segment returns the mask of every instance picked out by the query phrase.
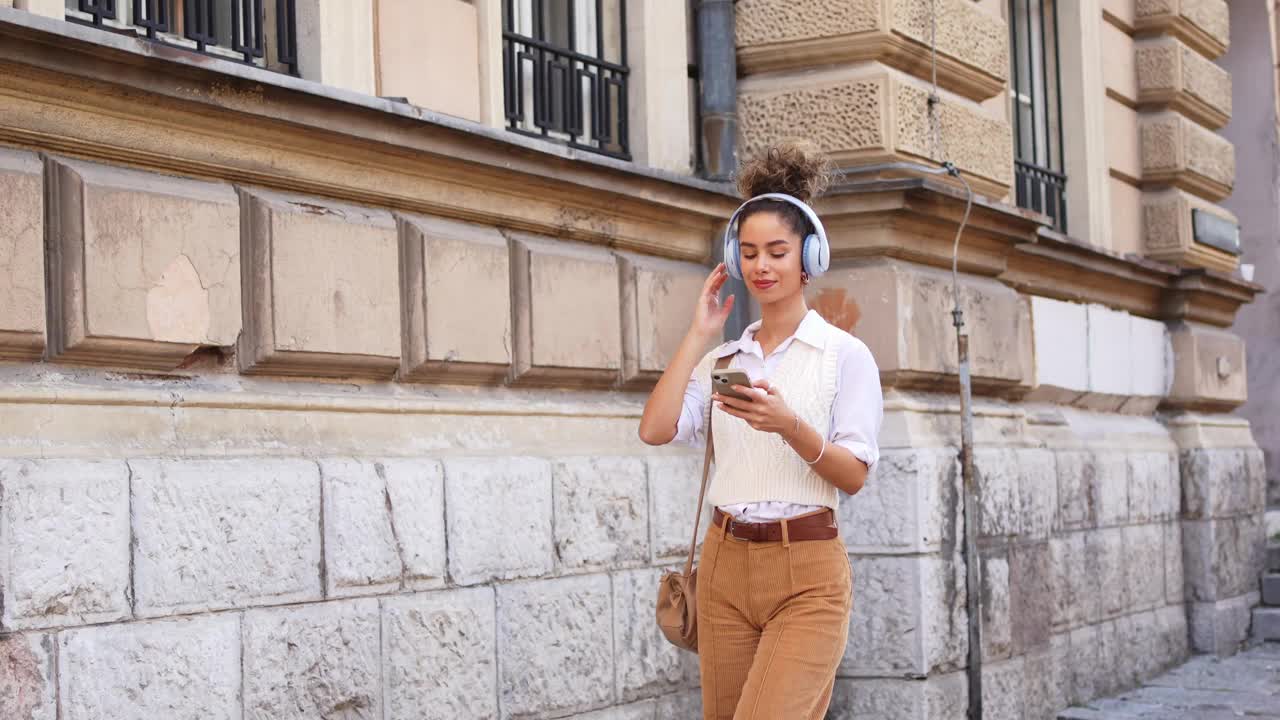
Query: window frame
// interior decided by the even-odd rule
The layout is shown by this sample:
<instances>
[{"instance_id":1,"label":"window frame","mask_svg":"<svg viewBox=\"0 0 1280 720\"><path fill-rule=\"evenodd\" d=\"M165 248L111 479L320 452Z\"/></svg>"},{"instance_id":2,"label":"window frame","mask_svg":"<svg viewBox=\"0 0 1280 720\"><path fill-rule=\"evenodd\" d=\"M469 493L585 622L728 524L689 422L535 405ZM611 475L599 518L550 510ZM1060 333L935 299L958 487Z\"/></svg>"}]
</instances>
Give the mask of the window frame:
<instances>
[{"instance_id":1,"label":"window frame","mask_svg":"<svg viewBox=\"0 0 1280 720\"><path fill-rule=\"evenodd\" d=\"M502 68L504 124L509 131L558 142L567 146L628 161L632 159L630 143L630 69L627 50L627 0L532 0L502 0ZM605 14L606 4L617 7L616 20ZM608 58L616 52L616 60Z\"/></svg>"},{"instance_id":2,"label":"window frame","mask_svg":"<svg viewBox=\"0 0 1280 720\"><path fill-rule=\"evenodd\" d=\"M1010 73L1009 92L1010 114L1014 143L1015 179L1014 194L1016 205L1050 216L1055 229L1065 233L1067 229L1067 183L1062 104L1061 46L1062 30L1058 0L1009 0L1007 5L1010 42Z\"/></svg>"}]
</instances>

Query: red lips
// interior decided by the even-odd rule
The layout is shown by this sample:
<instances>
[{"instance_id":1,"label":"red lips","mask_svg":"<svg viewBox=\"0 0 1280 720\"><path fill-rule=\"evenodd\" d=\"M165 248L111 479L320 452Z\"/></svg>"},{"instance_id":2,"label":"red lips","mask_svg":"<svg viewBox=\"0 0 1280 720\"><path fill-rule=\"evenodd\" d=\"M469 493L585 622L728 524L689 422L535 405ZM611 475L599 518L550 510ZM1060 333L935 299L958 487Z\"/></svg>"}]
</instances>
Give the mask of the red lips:
<instances>
[{"instance_id":1,"label":"red lips","mask_svg":"<svg viewBox=\"0 0 1280 720\"><path fill-rule=\"evenodd\" d=\"M777 280L756 280L752 282L756 288L762 290L766 290L772 287L777 284Z\"/></svg>"}]
</instances>

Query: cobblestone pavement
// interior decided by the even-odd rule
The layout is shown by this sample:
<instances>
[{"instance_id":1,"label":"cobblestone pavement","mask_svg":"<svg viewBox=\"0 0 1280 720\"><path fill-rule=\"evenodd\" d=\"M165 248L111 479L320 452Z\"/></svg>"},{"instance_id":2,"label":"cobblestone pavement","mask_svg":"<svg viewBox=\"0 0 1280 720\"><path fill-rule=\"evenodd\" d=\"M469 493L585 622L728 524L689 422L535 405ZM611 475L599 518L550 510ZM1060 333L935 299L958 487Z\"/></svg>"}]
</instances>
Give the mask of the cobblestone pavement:
<instances>
[{"instance_id":1,"label":"cobblestone pavement","mask_svg":"<svg viewBox=\"0 0 1280 720\"><path fill-rule=\"evenodd\" d=\"M1210 720L1248 718L1280 718L1280 643L1265 643L1223 660L1213 656L1199 656L1138 688L1111 698L1095 700L1082 707L1070 708L1059 715L1059 720L1120 720L1132 718L1145 718L1153 720Z\"/></svg>"}]
</instances>

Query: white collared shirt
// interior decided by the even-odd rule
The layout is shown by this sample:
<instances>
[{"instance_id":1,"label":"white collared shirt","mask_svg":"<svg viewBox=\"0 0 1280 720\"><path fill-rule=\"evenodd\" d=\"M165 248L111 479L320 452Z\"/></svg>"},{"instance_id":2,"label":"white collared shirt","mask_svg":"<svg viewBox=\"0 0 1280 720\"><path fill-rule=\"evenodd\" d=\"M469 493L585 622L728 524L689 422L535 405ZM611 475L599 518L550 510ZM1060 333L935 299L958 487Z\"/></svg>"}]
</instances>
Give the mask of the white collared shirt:
<instances>
[{"instance_id":1,"label":"white collared shirt","mask_svg":"<svg viewBox=\"0 0 1280 720\"><path fill-rule=\"evenodd\" d=\"M853 342L840 345L837 356L836 386L831 416L831 426L826 429L828 442L846 448L872 469L880 457L877 440L883 417L883 399L878 368L870 350L855 337ZM769 379L792 343L799 340L819 349L824 347L827 330L832 327L814 310L809 310L793 335L784 339L767 358L754 336L762 323L758 320L747 327L739 340L728 342L716 349L713 356L718 358L737 353L730 366L745 371L752 382ZM705 443L704 416L708 401L702 384L691 378L687 385L674 442L699 447ZM743 521L754 522L770 521L813 511L816 507L783 502L761 502L724 506L720 509Z\"/></svg>"}]
</instances>

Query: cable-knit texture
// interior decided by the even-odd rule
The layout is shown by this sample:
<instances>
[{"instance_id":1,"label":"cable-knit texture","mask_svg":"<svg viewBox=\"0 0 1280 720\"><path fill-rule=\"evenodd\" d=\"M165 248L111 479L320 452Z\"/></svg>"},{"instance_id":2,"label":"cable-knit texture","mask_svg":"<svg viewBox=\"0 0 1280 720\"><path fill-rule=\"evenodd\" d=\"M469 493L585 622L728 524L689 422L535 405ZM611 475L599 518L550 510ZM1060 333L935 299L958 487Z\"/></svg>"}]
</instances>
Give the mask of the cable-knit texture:
<instances>
[{"instance_id":1,"label":"cable-knit texture","mask_svg":"<svg viewBox=\"0 0 1280 720\"><path fill-rule=\"evenodd\" d=\"M709 501L716 506L738 503L777 501L837 508L838 502L836 487L815 473L778 434L754 430L744 421L723 412L712 412L715 468L708 493ZM793 341L770 378L769 383L778 388L787 404L800 418L829 439L832 406L836 384L838 345L829 334L824 348L816 348L801 341ZM714 362L709 355L700 366L700 372L705 365L709 393L709 373Z\"/></svg>"}]
</instances>

